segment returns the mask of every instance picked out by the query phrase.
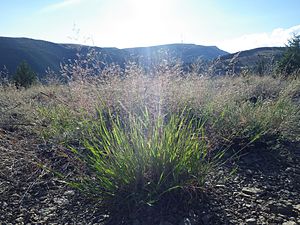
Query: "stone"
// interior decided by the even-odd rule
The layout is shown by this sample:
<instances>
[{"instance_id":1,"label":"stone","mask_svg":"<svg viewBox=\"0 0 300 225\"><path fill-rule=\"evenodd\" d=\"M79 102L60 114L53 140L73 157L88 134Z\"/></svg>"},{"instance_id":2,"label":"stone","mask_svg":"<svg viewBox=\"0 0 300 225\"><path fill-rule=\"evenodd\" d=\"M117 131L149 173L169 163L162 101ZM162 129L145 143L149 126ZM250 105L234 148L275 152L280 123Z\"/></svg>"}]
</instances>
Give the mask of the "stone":
<instances>
[{"instance_id":1,"label":"stone","mask_svg":"<svg viewBox=\"0 0 300 225\"><path fill-rule=\"evenodd\" d=\"M296 222L292 221L289 221L282 223L282 225L297 225Z\"/></svg>"},{"instance_id":2,"label":"stone","mask_svg":"<svg viewBox=\"0 0 300 225\"><path fill-rule=\"evenodd\" d=\"M234 219L230 219L229 222L231 224L237 224L237 221Z\"/></svg>"},{"instance_id":3,"label":"stone","mask_svg":"<svg viewBox=\"0 0 300 225\"><path fill-rule=\"evenodd\" d=\"M265 217L264 217L260 215L259 218L260 223L265 223Z\"/></svg>"},{"instance_id":4,"label":"stone","mask_svg":"<svg viewBox=\"0 0 300 225\"><path fill-rule=\"evenodd\" d=\"M16 222L21 223L25 220L24 219L23 217L19 217L15 219Z\"/></svg>"},{"instance_id":5,"label":"stone","mask_svg":"<svg viewBox=\"0 0 300 225\"><path fill-rule=\"evenodd\" d=\"M71 190L68 190L64 192L64 195L67 196L71 196L75 195L75 191Z\"/></svg>"},{"instance_id":6,"label":"stone","mask_svg":"<svg viewBox=\"0 0 300 225\"><path fill-rule=\"evenodd\" d=\"M257 195L263 193L263 190L262 190L258 188L244 187L242 190L243 193L250 195Z\"/></svg>"},{"instance_id":7,"label":"stone","mask_svg":"<svg viewBox=\"0 0 300 225\"><path fill-rule=\"evenodd\" d=\"M62 205L68 204L69 202L67 199L63 198L55 198L54 197L53 202L61 206Z\"/></svg>"},{"instance_id":8,"label":"stone","mask_svg":"<svg viewBox=\"0 0 300 225\"><path fill-rule=\"evenodd\" d=\"M257 224L257 222L255 218L248 218L250 219L246 219L246 221L245 221L247 225L253 225Z\"/></svg>"},{"instance_id":9,"label":"stone","mask_svg":"<svg viewBox=\"0 0 300 225\"><path fill-rule=\"evenodd\" d=\"M57 207L53 206L51 207L45 208L40 210L40 213L44 216L48 215L57 210Z\"/></svg>"},{"instance_id":10,"label":"stone","mask_svg":"<svg viewBox=\"0 0 300 225\"><path fill-rule=\"evenodd\" d=\"M300 213L300 204L296 204L298 205L294 205L293 208Z\"/></svg>"},{"instance_id":11,"label":"stone","mask_svg":"<svg viewBox=\"0 0 300 225\"><path fill-rule=\"evenodd\" d=\"M248 194L241 192L240 194L239 192L239 196L247 198L252 198L252 196Z\"/></svg>"},{"instance_id":12,"label":"stone","mask_svg":"<svg viewBox=\"0 0 300 225\"><path fill-rule=\"evenodd\" d=\"M222 188L222 189L226 187L224 184L218 184L214 186L217 188Z\"/></svg>"}]
</instances>

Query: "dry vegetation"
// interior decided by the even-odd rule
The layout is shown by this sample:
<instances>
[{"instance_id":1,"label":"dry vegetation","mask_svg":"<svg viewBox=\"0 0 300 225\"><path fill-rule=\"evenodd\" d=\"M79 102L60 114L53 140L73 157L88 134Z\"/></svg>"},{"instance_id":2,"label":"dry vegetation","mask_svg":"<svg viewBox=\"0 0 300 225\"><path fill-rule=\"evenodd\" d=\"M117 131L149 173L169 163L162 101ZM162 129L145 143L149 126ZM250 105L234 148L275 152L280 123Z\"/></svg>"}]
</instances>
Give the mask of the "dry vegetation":
<instances>
[{"instance_id":1,"label":"dry vegetation","mask_svg":"<svg viewBox=\"0 0 300 225\"><path fill-rule=\"evenodd\" d=\"M51 81L48 85L38 84L26 89L17 89L12 86L6 85L0 88L0 154L1 159L0 170L0 194L5 195L12 188L20 187L26 181L28 185L23 187L26 193L45 176L54 173L58 180L62 180L99 200L105 208L105 213L114 216L123 212L120 221L126 219L128 214L137 213L138 208L170 201L174 198L188 206L192 200L201 199L207 184L213 185L211 175L225 161L250 151L263 144L263 151L273 151L279 143L294 143L300 141L300 79L282 79L269 76L209 77L192 73L183 75L179 67L160 67L149 75L136 65L129 65L121 75L117 67L108 68L98 77L85 77L82 71L72 71L72 81L66 84ZM50 149L44 150L47 145L51 145ZM226 158L222 158L225 152Z\"/></svg>"}]
</instances>

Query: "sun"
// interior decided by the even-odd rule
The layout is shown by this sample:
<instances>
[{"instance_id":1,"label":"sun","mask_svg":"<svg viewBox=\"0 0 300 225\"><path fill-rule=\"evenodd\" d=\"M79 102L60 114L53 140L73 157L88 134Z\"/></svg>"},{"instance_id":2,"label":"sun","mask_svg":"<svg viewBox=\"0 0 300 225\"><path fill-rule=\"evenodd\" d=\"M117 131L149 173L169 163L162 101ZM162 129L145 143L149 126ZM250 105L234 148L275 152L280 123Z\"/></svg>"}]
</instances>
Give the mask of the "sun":
<instances>
[{"instance_id":1,"label":"sun","mask_svg":"<svg viewBox=\"0 0 300 225\"><path fill-rule=\"evenodd\" d=\"M178 16L176 5L177 0L125 0L123 1L116 1L116 3L111 5L111 9L106 11L106 13L102 20L99 20L99 27L103 28L95 32L99 32L99 39L105 40L109 43L116 43L117 47L122 48L133 47L137 47L173 43L180 43L182 31L185 26L181 20L183 19ZM108 32L101 32L105 30Z\"/></svg>"},{"instance_id":2,"label":"sun","mask_svg":"<svg viewBox=\"0 0 300 225\"><path fill-rule=\"evenodd\" d=\"M167 0L129 0L131 11L130 9L131 14L132 24L134 28L133 32L135 32L137 37L148 42L154 41L160 39L164 39L164 37L167 33L167 28L171 26L169 26L170 17L169 13L171 5L171 1Z\"/></svg>"}]
</instances>

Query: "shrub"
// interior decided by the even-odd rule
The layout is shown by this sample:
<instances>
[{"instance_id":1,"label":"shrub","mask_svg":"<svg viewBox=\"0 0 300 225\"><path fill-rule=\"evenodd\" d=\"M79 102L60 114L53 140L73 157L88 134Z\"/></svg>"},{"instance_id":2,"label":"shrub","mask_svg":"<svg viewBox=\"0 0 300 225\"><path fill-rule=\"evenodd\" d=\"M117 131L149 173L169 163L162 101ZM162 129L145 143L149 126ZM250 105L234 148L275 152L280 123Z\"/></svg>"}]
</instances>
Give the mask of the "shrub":
<instances>
[{"instance_id":1,"label":"shrub","mask_svg":"<svg viewBox=\"0 0 300 225\"><path fill-rule=\"evenodd\" d=\"M17 87L23 87L27 88L33 84L36 80L37 78L36 74L31 68L24 60L23 62L21 62L17 69L16 73L13 75L12 79Z\"/></svg>"},{"instance_id":2,"label":"shrub","mask_svg":"<svg viewBox=\"0 0 300 225\"><path fill-rule=\"evenodd\" d=\"M288 41L287 49L283 57L279 63L278 68L281 73L285 75L289 75L293 73L298 71L300 68L300 35L296 35Z\"/></svg>"}]
</instances>

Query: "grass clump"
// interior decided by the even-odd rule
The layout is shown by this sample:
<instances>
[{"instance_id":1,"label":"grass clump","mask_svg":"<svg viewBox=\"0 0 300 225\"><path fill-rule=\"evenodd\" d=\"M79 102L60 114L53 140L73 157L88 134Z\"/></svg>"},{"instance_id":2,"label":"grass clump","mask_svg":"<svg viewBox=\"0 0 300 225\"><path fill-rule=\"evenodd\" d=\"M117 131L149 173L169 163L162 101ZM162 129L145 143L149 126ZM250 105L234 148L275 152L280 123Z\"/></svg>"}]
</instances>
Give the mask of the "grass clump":
<instances>
[{"instance_id":1,"label":"grass clump","mask_svg":"<svg viewBox=\"0 0 300 225\"><path fill-rule=\"evenodd\" d=\"M208 126L210 130L211 139L216 143L228 145L233 145L239 148L246 148L250 145L258 145L262 144L265 146L272 146L282 140L297 141L299 138L299 125L297 121L299 120L299 106L295 105L290 99L278 97L278 99L270 101L259 100L255 103L247 101L243 102L230 102L223 106L224 108L219 111L212 111L208 112L209 118Z\"/></svg>"},{"instance_id":2,"label":"grass clump","mask_svg":"<svg viewBox=\"0 0 300 225\"><path fill-rule=\"evenodd\" d=\"M78 131L79 131L80 122L77 113L73 111L69 108L65 106L60 104L55 106L50 107L46 106L38 106L37 111L41 119L42 124L48 128L42 130L42 134L43 138L48 139L55 139L57 143L65 144L76 141L80 135ZM47 126L46 124L51 124L51 126Z\"/></svg>"},{"instance_id":3,"label":"grass clump","mask_svg":"<svg viewBox=\"0 0 300 225\"><path fill-rule=\"evenodd\" d=\"M204 125L188 115L189 111L184 111L180 114L171 114L167 119L160 117L154 122L150 120L147 108L140 114L132 114L126 119L107 110L105 115L102 110L98 110L98 119L93 121L86 121L85 125L89 134L89 139L83 139L84 150L72 148L80 160L86 164L89 172L70 184L86 193L100 199L102 206L107 209L110 214L128 215L144 206L151 206L163 201L169 201L175 197L179 200L179 193L191 194L185 196L193 196L201 191L208 175L215 166L215 162L209 154L204 137Z\"/></svg>"}]
</instances>

